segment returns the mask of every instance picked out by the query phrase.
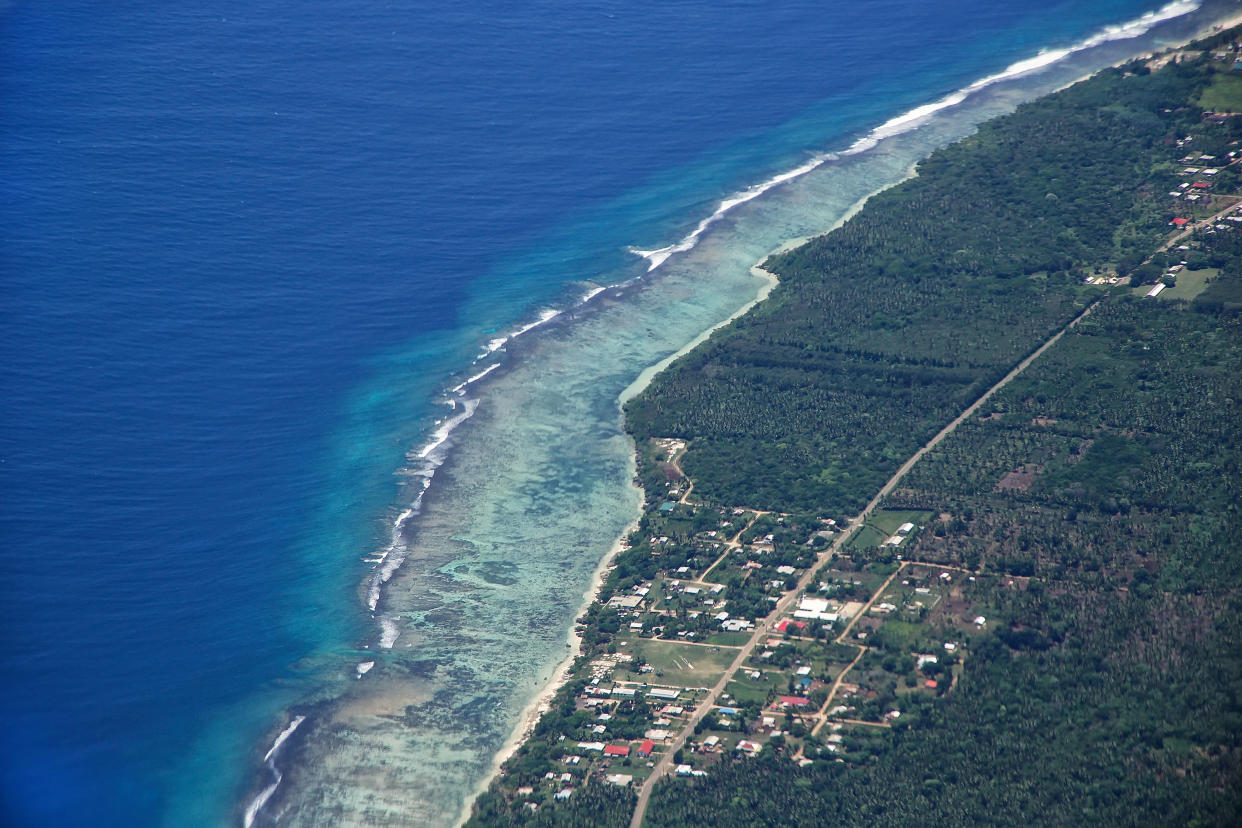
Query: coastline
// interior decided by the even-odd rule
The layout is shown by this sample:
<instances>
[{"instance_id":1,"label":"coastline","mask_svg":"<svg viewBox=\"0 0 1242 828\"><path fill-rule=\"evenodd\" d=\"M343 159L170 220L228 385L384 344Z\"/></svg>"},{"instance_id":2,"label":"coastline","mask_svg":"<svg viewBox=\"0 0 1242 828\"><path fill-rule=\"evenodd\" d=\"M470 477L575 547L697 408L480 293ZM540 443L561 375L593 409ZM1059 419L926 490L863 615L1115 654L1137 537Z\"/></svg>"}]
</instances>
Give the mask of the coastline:
<instances>
[{"instance_id":1,"label":"coastline","mask_svg":"<svg viewBox=\"0 0 1242 828\"><path fill-rule=\"evenodd\" d=\"M750 268L750 274L765 281L759 286L755 297L728 317L706 329L672 354L642 370L632 383L621 392L617 401L621 407L642 392L666 368L704 343L716 332L737 320L769 297L773 289L779 286L779 278L762 266L770 256L790 251L837 229L859 213L871 198L916 176L921 158L912 163L905 175L878 188L854 202L831 226L813 235L794 237L783 242ZM571 651L558 666L543 688L524 708L512 736L495 756L491 772L480 783L467 801L456 826L461 826L468 820L477 799L501 776L503 764L523 746L557 692L569 681L572 664L581 653L582 637L573 626L567 635ZM1180 41L1157 50L1137 54L1112 64L1112 69L1137 60L1147 61L1183 48L1188 44L1242 24L1242 11L1232 16L1206 24L1202 29ZM617 556L625 547L625 539L638 525L637 518L616 541L597 567L579 610L579 614L587 609L598 597L608 570ZM1044 97L1095 76L1105 69L1096 69L1038 97ZM631 469L635 468L637 447L632 447L630 458ZM664 262L662 258L651 270ZM646 258L650 253L639 252Z\"/></svg>"},{"instance_id":2,"label":"coastline","mask_svg":"<svg viewBox=\"0 0 1242 828\"><path fill-rule=\"evenodd\" d=\"M566 640L570 650L541 689L524 707L510 737L494 756L490 772L479 783L466 801L454 827L459 828L468 821L476 801L502 773L503 766L525 743L556 694L569 681L572 664L581 654L582 638L575 625L568 630ZM781 243L750 269L751 274L765 281L759 287L754 298L725 319L706 329L684 346L664 359L645 369L617 398L620 407L643 391L656 376L676 360L692 351L708 339L715 332L741 317L770 296L772 290L779 285L778 277L761 266L768 257L803 245L816 236L799 236ZM626 539L638 526L644 509L641 505L636 515L597 566L576 615L581 615L597 600L612 562L626 547ZM910 166L907 175L858 199L824 233L832 232L858 213L872 197L916 175L917 161ZM634 446L629 453L630 472L635 475L637 467L637 450Z\"/></svg>"},{"instance_id":3,"label":"coastline","mask_svg":"<svg viewBox=\"0 0 1242 828\"><path fill-rule=\"evenodd\" d=\"M503 764L515 754L529 737L559 690L569 681L572 665L581 654L582 638L576 623L567 630L566 641L570 651L557 666L542 688L524 707L510 737L495 754L490 772L479 783L464 804L462 812L454 826L459 828L469 820L475 802L501 774ZM643 509L640 505L636 516L602 559L593 574L575 617L580 616L596 601L604 584L606 575L616 557L626 548L626 538L638 528Z\"/></svg>"}]
</instances>

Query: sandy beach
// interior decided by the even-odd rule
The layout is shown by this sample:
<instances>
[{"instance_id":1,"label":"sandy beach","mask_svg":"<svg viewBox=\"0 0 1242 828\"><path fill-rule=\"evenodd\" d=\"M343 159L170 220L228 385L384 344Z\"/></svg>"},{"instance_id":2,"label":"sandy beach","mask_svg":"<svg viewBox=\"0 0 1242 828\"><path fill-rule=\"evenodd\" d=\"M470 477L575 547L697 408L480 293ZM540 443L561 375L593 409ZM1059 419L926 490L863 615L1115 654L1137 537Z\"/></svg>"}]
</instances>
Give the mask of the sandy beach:
<instances>
[{"instance_id":1,"label":"sandy beach","mask_svg":"<svg viewBox=\"0 0 1242 828\"><path fill-rule=\"evenodd\" d=\"M568 632L569 653L556 669L543 688L525 707L512 735L495 757L490 774L482 781L465 804L457 825L462 825L468 820L475 801L500 774L503 764L518 750L534 728L556 694L569 680L571 667L581 652L582 637L572 627ZM622 405L642 392L660 372L710 338L713 333L731 323L765 300L779 283L777 276L761 267L766 256L751 268L751 274L763 280L754 298L725 319L705 330L677 351L642 371L620 396L618 402ZM625 539L638 525L639 514L598 565L579 610L580 615L597 599L607 573L617 555L625 548ZM1182 43L1161 50L1128 58L1115 64L1119 66L1136 59L1151 59L1228 28L1242 24L1242 11L1225 20L1211 24ZM856 201L838 220L817 235L832 232L855 216L872 197L916 175L918 162L914 162L902 179L888 183ZM769 256L785 252L805 244L815 235L791 238L772 250ZM1066 85L1070 86L1095 74L1090 73Z\"/></svg>"}]
</instances>

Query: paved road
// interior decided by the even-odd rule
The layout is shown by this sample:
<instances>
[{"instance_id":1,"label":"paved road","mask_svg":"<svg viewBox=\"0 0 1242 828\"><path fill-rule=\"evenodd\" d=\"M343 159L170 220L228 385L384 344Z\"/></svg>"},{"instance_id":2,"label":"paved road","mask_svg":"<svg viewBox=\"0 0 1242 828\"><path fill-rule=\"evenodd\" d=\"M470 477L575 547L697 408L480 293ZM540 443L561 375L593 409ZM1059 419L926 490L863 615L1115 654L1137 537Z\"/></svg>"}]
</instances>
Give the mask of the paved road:
<instances>
[{"instance_id":1,"label":"paved road","mask_svg":"<svg viewBox=\"0 0 1242 828\"><path fill-rule=\"evenodd\" d=\"M1022 361L933 437L898 469L858 515L842 528L836 540L820 554L816 563L800 579L796 588L783 596L771 613L757 624L755 631L716 684L699 704L689 721L666 751L640 790L637 805L631 821L631 828L640 828L652 793L657 783L673 765L673 755L682 748L695 727L712 708L723 689L759 643L770 635L772 625L807 587L818 571L845 542L918 461L954 431L959 424L976 413L982 405L1023 371L1066 333L1092 312L1100 300L1098 299Z\"/></svg>"}]
</instances>

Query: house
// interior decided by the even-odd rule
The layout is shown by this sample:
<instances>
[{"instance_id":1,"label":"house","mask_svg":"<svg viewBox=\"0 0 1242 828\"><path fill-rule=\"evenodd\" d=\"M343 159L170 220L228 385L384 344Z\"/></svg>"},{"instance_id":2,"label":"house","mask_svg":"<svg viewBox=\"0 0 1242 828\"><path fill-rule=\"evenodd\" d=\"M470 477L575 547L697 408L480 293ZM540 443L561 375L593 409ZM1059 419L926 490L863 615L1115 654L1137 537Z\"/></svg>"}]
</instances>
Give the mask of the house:
<instances>
[{"instance_id":1,"label":"house","mask_svg":"<svg viewBox=\"0 0 1242 828\"><path fill-rule=\"evenodd\" d=\"M647 697L651 698L667 700L674 700L678 698L681 691L676 689L666 688L651 688L646 691Z\"/></svg>"},{"instance_id":2,"label":"house","mask_svg":"<svg viewBox=\"0 0 1242 828\"><path fill-rule=\"evenodd\" d=\"M693 770L692 766L688 764L681 764L676 766L676 776L690 776Z\"/></svg>"},{"instance_id":3,"label":"house","mask_svg":"<svg viewBox=\"0 0 1242 828\"><path fill-rule=\"evenodd\" d=\"M642 758L650 757L654 749L655 743L652 739L646 739L641 743L637 749L637 755Z\"/></svg>"},{"instance_id":4,"label":"house","mask_svg":"<svg viewBox=\"0 0 1242 828\"><path fill-rule=\"evenodd\" d=\"M673 501L669 501L662 504L658 509L662 512L672 512L675 508L677 504Z\"/></svg>"},{"instance_id":5,"label":"house","mask_svg":"<svg viewBox=\"0 0 1242 828\"><path fill-rule=\"evenodd\" d=\"M736 749L752 755L760 750L761 750L761 745L752 741L744 740L740 740L737 745Z\"/></svg>"},{"instance_id":6,"label":"house","mask_svg":"<svg viewBox=\"0 0 1242 828\"><path fill-rule=\"evenodd\" d=\"M810 612L819 613L827 612L829 607L829 599L817 598L806 596L801 599L799 603L799 609Z\"/></svg>"},{"instance_id":7,"label":"house","mask_svg":"<svg viewBox=\"0 0 1242 828\"><path fill-rule=\"evenodd\" d=\"M804 707L810 704L809 698L798 696L781 696L778 703L782 706L797 707Z\"/></svg>"},{"instance_id":8,"label":"house","mask_svg":"<svg viewBox=\"0 0 1242 828\"><path fill-rule=\"evenodd\" d=\"M573 794L575 789L571 788L566 788L555 794L555 799L560 800L568 800Z\"/></svg>"},{"instance_id":9,"label":"house","mask_svg":"<svg viewBox=\"0 0 1242 828\"><path fill-rule=\"evenodd\" d=\"M629 756L631 747L628 745L621 745L611 744L604 747L603 752L605 756L610 756L625 757Z\"/></svg>"},{"instance_id":10,"label":"house","mask_svg":"<svg viewBox=\"0 0 1242 828\"><path fill-rule=\"evenodd\" d=\"M914 524L911 522L906 522L901 525L898 529L898 534L903 535L908 535L914 528Z\"/></svg>"},{"instance_id":11,"label":"house","mask_svg":"<svg viewBox=\"0 0 1242 828\"><path fill-rule=\"evenodd\" d=\"M628 787L632 781L633 776L629 774L622 774L618 773L605 776L605 782L620 787Z\"/></svg>"},{"instance_id":12,"label":"house","mask_svg":"<svg viewBox=\"0 0 1242 828\"><path fill-rule=\"evenodd\" d=\"M1186 225L1189 221L1188 219L1182 217L1178 217L1173 219L1169 224L1176 227L1182 227Z\"/></svg>"},{"instance_id":13,"label":"house","mask_svg":"<svg viewBox=\"0 0 1242 828\"><path fill-rule=\"evenodd\" d=\"M784 632L791 627L801 630L806 627L806 623L801 621L791 621L787 619L783 619L776 625L775 630L778 632Z\"/></svg>"}]
</instances>

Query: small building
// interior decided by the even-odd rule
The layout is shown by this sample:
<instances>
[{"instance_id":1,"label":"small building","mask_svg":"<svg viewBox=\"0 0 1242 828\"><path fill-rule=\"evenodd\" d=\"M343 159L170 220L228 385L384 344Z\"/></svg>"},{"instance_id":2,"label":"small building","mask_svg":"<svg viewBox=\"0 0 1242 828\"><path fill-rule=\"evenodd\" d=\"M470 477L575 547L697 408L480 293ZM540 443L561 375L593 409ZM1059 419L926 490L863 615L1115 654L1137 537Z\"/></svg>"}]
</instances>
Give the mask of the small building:
<instances>
[{"instance_id":1,"label":"small building","mask_svg":"<svg viewBox=\"0 0 1242 828\"><path fill-rule=\"evenodd\" d=\"M740 740L735 749L752 755L760 750L762 746L755 742L746 740Z\"/></svg>"},{"instance_id":2,"label":"small building","mask_svg":"<svg viewBox=\"0 0 1242 828\"><path fill-rule=\"evenodd\" d=\"M677 504L673 501L669 501L662 504L658 509L662 512L670 512L674 510Z\"/></svg>"},{"instance_id":3,"label":"small building","mask_svg":"<svg viewBox=\"0 0 1242 828\"><path fill-rule=\"evenodd\" d=\"M898 529L898 534L903 535L908 535L914 528L914 524L911 522L906 522L901 525Z\"/></svg>"},{"instance_id":4,"label":"small building","mask_svg":"<svg viewBox=\"0 0 1242 828\"><path fill-rule=\"evenodd\" d=\"M781 696L778 703L783 706L796 707L804 707L810 704L809 698L798 696Z\"/></svg>"},{"instance_id":5,"label":"small building","mask_svg":"<svg viewBox=\"0 0 1242 828\"><path fill-rule=\"evenodd\" d=\"M1176 227L1182 227L1186 225L1189 221L1188 219L1181 217L1175 217L1169 224Z\"/></svg>"},{"instance_id":6,"label":"small building","mask_svg":"<svg viewBox=\"0 0 1242 828\"><path fill-rule=\"evenodd\" d=\"M605 782L620 787L628 787L632 781L633 776L629 774L624 774L618 773L605 776Z\"/></svg>"},{"instance_id":7,"label":"small building","mask_svg":"<svg viewBox=\"0 0 1242 828\"><path fill-rule=\"evenodd\" d=\"M555 799L560 800L568 800L574 793L575 789L571 788L564 788L555 795Z\"/></svg>"},{"instance_id":8,"label":"small building","mask_svg":"<svg viewBox=\"0 0 1242 828\"><path fill-rule=\"evenodd\" d=\"M681 764L676 766L676 776L690 776L693 770L692 766L688 764Z\"/></svg>"},{"instance_id":9,"label":"small building","mask_svg":"<svg viewBox=\"0 0 1242 828\"><path fill-rule=\"evenodd\" d=\"M652 698L666 700L676 700L680 695L680 690L669 688L659 688L653 687L646 691L647 697Z\"/></svg>"},{"instance_id":10,"label":"small building","mask_svg":"<svg viewBox=\"0 0 1242 828\"><path fill-rule=\"evenodd\" d=\"M638 747L636 752L639 757L644 758L650 757L654 750L655 742L650 739L645 739Z\"/></svg>"},{"instance_id":11,"label":"small building","mask_svg":"<svg viewBox=\"0 0 1242 828\"><path fill-rule=\"evenodd\" d=\"M603 752L605 756L610 756L625 757L629 756L631 749L629 745L621 745L611 744L604 747Z\"/></svg>"}]
</instances>

